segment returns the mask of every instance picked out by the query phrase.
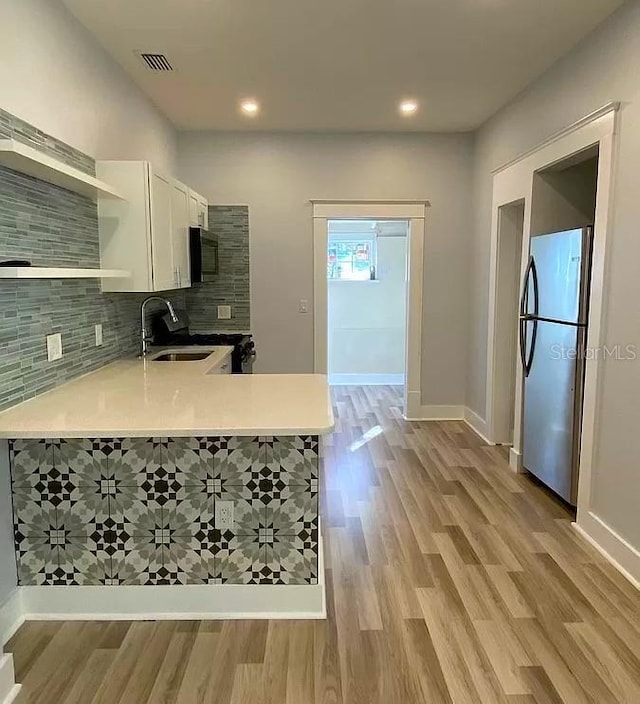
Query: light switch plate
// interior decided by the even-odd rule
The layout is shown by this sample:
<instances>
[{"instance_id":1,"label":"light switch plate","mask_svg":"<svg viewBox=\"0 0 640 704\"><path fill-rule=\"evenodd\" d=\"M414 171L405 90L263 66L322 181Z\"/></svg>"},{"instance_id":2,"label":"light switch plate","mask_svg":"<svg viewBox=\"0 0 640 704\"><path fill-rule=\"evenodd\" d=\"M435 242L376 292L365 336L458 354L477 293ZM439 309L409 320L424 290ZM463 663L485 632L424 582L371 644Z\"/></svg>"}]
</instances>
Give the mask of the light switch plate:
<instances>
[{"instance_id":1,"label":"light switch plate","mask_svg":"<svg viewBox=\"0 0 640 704\"><path fill-rule=\"evenodd\" d=\"M48 361L51 362L61 359L63 355L62 342L61 333L49 335L46 337L47 349L47 353Z\"/></svg>"},{"instance_id":2,"label":"light switch plate","mask_svg":"<svg viewBox=\"0 0 640 704\"><path fill-rule=\"evenodd\" d=\"M217 308L217 315L218 319L224 319L226 320L231 319L232 315L231 305L218 305Z\"/></svg>"},{"instance_id":3,"label":"light switch plate","mask_svg":"<svg viewBox=\"0 0 640 704\"><path fill-rule=\"evenodd\" d=\"M95 327L95 346L102 346L103 342L103 329L102 324L96 324Z\"/></svg>"},{"instance_id":4,"label":"light switch plate","mask_svg":"<svg viewBox=\"0 0 640 704\"><path fill-rule=\"evenodd\" d=\"M299 304L299 312L301 313L305 313L305 314L309 312L309 301L306 299L300 299Z\"/></svg>"}]
</instances>

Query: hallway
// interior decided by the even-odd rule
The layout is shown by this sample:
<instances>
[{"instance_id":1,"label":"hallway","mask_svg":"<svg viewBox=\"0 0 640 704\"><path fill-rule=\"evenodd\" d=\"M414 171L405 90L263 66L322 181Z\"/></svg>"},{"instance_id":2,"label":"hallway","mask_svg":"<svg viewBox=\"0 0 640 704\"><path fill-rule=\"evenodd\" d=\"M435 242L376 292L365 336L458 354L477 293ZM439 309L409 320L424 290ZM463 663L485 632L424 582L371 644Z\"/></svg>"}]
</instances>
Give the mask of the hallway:
<instances>
[{"instance_id":1,"label":"hallway","mask_svg":"<svg viewBox=\"0 0 640 704\"><path fill-rule=\"evenodd\" d=\"M640 594L571 528L569 511L529 478L512 474L501 449L488 447L462 422L405 423L400 414L400 391L394 387L342 387L333 388L337 429L326 441L321 493L328 603L328 621L103 622L26 623L9 643L23 690L18 704L139 704L152 703L337 704L471 704L630 703L640 701Z\"/></svg>"}]
</instances>

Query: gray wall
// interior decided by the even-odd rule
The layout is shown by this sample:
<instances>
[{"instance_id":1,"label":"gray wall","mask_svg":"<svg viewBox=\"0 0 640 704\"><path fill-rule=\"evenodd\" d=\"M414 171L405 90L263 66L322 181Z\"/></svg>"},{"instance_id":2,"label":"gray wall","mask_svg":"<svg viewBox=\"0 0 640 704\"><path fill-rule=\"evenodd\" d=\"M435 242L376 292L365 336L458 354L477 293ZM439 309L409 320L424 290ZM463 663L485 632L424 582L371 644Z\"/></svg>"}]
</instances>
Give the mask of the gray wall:
<instances>
[{"instance_id":1,"label":"gray wall","mask_svg":"<svg viewBox=\"0 0 640 704\"><path fill-rule=\"evenodd\" d=\"M423 360L423 404L456 404L465 402L466 366L471 169L472 137L467 135L339 135L182 133L178 139L178 176L215 203L248 203L251 215L252 327L258 352L257 372L310 372L313 368L313 315L298 313L300 298L313 302L311 198L379 199L429 199L433 205L428 214L425 265Z\"/></svg>"},{"instance_id":2,"label":"gray wall","mask_svg":"<svg viewBox=\"0 0 640 704\"><path fill-rule=\"evenodd\" d=\"M175 132L173 127L138 88L120 66L106 52L91 33L70 14L60 0L0 0L0 26L3 30L0 45L0 97L1 107L97 159L149 159L158 167L171 171L175 160Z\"/></svg>"},{"instance_id":3,"label":"gray wall","mask_svg":"<svg viewBox=\"0 0 640 704\"><path fill-rule=\"evenodd\" d=\"M195 285L185 293L192 331L230 330L237 331L250 331L251 326L250 307L249 213L247 206L237 205L223 206L209 206L209 230L218 236L220 272L216 280ZM233 317L229 320L217 320L217 305L231 305Z\"/></svg>"},{"instance_id":4,"label":"gray wall","mask_svg":"<svg viewBox=\"0 0 640 704\"><path fill-rule=\"evenodd\" d=\"M468 405L484 418L486 391L485 385L487 333L490 226L492 194L492 170L611 100L622 101L619 127L612 228L609 234L610 245L605 306L605 340L608 345L640 344L640 277L638 273L640 260L638 174L640 147L640 83L637 70L640 63L640 1L630 1L517 99L486 124L477 135L474 181L475 201L472 286L471 293L471 338L469 346L469 382ZM640 361L617 361L609 358L603 365L602 401L600 405L593 496L594 512L636 547L640 549L640 526L638 503L638 454L634 443L629 441L640 426Z\"/></svg>"}]
</instances>

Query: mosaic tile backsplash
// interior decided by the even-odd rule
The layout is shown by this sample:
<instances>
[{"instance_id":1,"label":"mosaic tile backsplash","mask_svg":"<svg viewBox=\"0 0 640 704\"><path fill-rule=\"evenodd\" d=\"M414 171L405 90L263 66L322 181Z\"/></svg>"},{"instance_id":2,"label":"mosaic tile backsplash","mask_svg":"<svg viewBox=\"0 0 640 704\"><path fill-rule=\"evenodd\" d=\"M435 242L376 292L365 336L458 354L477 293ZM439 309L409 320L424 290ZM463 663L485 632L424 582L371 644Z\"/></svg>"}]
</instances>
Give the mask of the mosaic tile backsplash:
<instances>
[{"instance_id":1,"label":"mosaic tile backsplash","mask_svg":"<svg viewBox=\"0 0 640 704\"><path fill-rule=\"evenodd\" d=\"M220 273L215 281L195 285L187 291L186 298L191 327L195 330L207 331L222 330L251 331L250 310L249 216L248 206L226 206L216 205L209 207L209 229L218 235ZM231 305L233 318L229 320L217 320L217 305Z\"/></svg>"},{"instance_id":2,"label":"mosaic tile backsplash","mask_svg":"<svg viewBox=\"0 0 640 704\"><path fill-rule=\"evenodd\" d=\"M192 584L316 584L318 575L318 436L289 436L250 438L233 437L15 440L10 445L15 541L20 585L169 585ZM215 502L234 501L234 530L221 530L215 527Z\"/></svg>"},{"instance_id":3,"label":"mosaic tile backsplash","mask_svg":"<svg viewBox=\"0 0 640 704\"><path fill-rule=\"evenodd\" d=\"M139 306L145 294L102 294L98 280L0 280L0 410L30 398L76 376L88 372L124 355L135 352L139 343ZM27 259L34 265L55 266L100 267L97 204L79 195L4 168L0 168L0 260ZM5 112L0 111L0 137L10 137L39 149L87 173L95 174L95 163L90 157L47 135ZM64 357L49 364L46 354L46 335L62 332ZM102 323L104 345L95 347L95 323ZM184 303L184 293L170 297L179 305Z\"/></svg>"}]
</instances>

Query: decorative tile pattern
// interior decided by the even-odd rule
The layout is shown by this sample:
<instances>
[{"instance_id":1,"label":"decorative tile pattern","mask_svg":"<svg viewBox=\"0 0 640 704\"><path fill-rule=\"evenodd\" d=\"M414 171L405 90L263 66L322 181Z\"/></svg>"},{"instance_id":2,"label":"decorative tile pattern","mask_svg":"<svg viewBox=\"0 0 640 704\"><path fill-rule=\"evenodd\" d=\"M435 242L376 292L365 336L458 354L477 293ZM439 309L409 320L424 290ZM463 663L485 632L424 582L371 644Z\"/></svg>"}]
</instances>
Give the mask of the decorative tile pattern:
<instances>
[{"instance_id":1,"label":"decorative tile pattern","mask_svg":"<svg viewBox=\"0 0 640 704\"><path fill-rule=\"evenodd\" d=\"M132 438L128 439L28 440L13 441L10 446L16 549L21 584L111 585L126 584L308 584L317 583L318 545L318 437ZM220 500L234 502L234 530L219 530L215 524L215 502Z\"/></svg>"}]
</instances>

